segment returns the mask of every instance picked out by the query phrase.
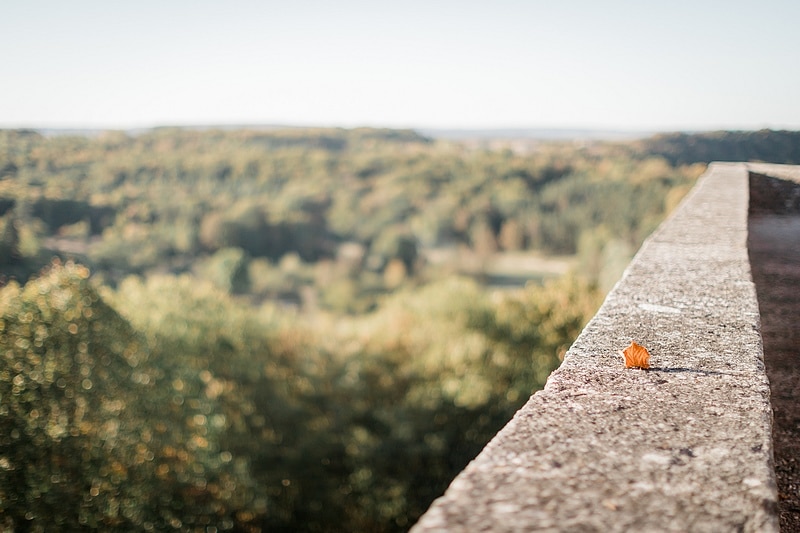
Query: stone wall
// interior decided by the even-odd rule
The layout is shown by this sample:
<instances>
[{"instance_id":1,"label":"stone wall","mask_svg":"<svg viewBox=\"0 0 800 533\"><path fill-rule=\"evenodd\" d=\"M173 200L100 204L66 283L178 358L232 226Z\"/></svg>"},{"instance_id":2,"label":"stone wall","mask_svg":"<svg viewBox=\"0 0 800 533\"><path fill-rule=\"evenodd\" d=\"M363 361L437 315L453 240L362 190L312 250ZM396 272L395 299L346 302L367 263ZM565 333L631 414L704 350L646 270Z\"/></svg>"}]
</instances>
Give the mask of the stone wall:
<instances>
[{"instance_id":1,"label":"stone wall","mask_svg":"<svg viewBox=\"0 0 800 533\"><path fill-rule=\"evenodd\" d=\"M766 176L794 176L798 167L715 162L671 217L646 241L604 303L565 356L561 367L453 482L411 531L452 531L778 531L777 500L771 431L772 419L769 384L765 374L758 304L748 261L747 239L750 171ZM650 370L626 368L620 353L633 339L651 351Z\"/></svg>"}]
</instances>

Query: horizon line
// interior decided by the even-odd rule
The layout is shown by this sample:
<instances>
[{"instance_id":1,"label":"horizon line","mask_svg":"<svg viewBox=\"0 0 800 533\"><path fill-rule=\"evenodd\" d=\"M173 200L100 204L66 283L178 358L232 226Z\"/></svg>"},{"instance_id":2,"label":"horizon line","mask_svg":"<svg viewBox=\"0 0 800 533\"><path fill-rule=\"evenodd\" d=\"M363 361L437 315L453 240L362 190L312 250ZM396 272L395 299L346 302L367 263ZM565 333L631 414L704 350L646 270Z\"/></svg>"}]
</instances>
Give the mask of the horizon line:
<instances>
[{"instance_id":1,"label":"horizon line","mask_svg":"<svg viewBox=\"0 0 800 533\"><path fill-rule=\"evenodd\" d=\"M393 125L383 126L374 124L354 125L336 125L323 123L233 122L213 123L166 123L155 125L112 126L95 124L77 125L72 124L56 125L30 124L0 124L0 130L31 130L44 134L65 134L92 135L108 132L140 133L162 129L209 130L217 129L226 130L333 129L353 130L362 129L411 130L426 136L463 139L492 137L497 138L545 138L549 139L590 138L639 138L661 134L678 133L691 134L722 131L756 132L766 130L781 131L800 131L800 129L786 126L766 125L747 127L713 126L677 128L651 128L588 126L452 126L407 126Z\"/></svg>"}]
</instances>

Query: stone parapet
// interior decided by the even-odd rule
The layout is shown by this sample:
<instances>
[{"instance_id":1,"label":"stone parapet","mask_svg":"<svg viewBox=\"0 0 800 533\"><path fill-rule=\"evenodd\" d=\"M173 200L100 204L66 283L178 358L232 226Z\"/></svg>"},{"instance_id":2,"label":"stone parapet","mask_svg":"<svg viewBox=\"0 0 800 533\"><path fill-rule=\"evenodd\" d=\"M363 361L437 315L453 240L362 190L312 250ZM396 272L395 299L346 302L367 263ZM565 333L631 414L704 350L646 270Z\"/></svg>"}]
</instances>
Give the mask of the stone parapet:
<instances>
[{"instance_id":1,"label":"stone parapet","mask_svg":"<svg viewBox=\"0 0 800 533\"><path fill-rule=\"evenodd\" d=\"M747 246L749 194L749 173L794 175L798 168L715 162L670 218L646 241L604 303L564 357L564 362L462 473L411 530L416 533L431 531L709 531L778 531L777 501L771 432L770 390L764 367L758 303L750 271ZM650 370L626 368L619 353L634 340L651 351Z\"/></svg>"}]
</instances>

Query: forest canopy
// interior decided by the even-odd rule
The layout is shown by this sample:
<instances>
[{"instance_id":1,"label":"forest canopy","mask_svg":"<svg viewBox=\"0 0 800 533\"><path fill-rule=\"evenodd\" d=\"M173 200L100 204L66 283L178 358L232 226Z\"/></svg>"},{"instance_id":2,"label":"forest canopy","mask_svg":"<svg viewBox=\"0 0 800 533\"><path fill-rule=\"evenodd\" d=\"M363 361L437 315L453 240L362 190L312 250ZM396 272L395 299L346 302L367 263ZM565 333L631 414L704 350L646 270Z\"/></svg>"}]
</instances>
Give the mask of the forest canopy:
<instances>
[{"instance_id":1,"label":"forest canopy","mask_svg":"<svg viewBox=\"0 0 800 533\"><path fill-rule=\"evenodd\" d=\"M498 252L538 251L544 254L575 255L581 246L600 249L610 242L633 251L691 184L701 166L673 167L665 160L620 144L534 143L522 151L434 141L410 131L359 129L296 129L269 131L159 129L136 135L110 131L93 137L64 136L46 137L31 131L0 131L2 245L8 247L4 270L23 281L54 253L73 257L114 285L127 275L167 271L209 278L234 292L297 301L313 292L316 304L325 307L341 299L326 295L320 284L340 292L356 291L355 309L369 308L393 284L430 275L434 265L446 270L476 274ZM286 260L295 266L294 276L287 275ZM328 284L310 281L320 277L332 278Z\"/></svg>"}]
</instances>

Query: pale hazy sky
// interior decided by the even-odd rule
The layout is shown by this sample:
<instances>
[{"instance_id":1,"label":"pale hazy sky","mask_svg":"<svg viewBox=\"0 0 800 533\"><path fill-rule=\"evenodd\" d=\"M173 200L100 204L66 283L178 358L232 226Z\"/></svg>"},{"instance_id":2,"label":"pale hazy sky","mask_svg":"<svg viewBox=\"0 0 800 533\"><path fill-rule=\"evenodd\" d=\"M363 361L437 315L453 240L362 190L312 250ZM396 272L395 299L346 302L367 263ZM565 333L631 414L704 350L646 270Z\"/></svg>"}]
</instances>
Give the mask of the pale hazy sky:
<instances>
[{"instance_id":1,"label":"pale hazy sky","mask_svg":"<svg viewBox=\"0 0 800 533\"><path fill-rule=\"evenodd\" d=\"M391 2L347 0L293 0L289 1L205 0L0 0L0 126L121 127L192 124L275 124L412 127L540 127L659 130L773 127L800 129L800 0L669 0L656 3L639 0L396 0Z\"/></svg>"}]
</instances>

